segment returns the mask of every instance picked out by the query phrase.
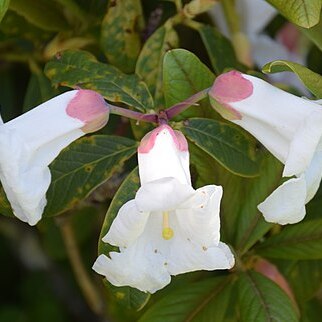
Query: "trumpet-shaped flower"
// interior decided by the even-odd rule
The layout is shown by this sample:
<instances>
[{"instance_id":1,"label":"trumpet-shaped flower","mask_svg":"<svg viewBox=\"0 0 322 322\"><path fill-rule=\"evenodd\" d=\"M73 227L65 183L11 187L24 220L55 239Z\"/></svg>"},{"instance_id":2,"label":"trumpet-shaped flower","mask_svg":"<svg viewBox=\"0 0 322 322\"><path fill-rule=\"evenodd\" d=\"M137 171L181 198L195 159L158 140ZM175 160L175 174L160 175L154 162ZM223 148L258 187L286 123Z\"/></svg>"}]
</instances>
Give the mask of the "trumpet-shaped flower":
<instances>
[{"instance_id":1,"label":"trumpet-shaped flower","mask_svg":"<svg viewBox=\"0 0 322 322\"><path fill-rule=\"evenodd\" d=\"M181 132L172 130L168 125L161 125L144 137L138 149L139 172L141 185L134 199L129 201L122 206L117 215L103 241L112 245L119 247L120 252L111 252L108 258L105 254L99 256L93 266L95 271L105 276L115 286L130 286L145 292L153 293L170 283L171 276L192 271L201 270L230 269L234 264L234 258L228 246L220 241L220 223L219 212L222 190L220 186L210 185L194 190L191 185L189 166L189 155L187 141Z\"/></svg>"},{"instance_id":2,"label":"trumpet-shaped flower","mask_svg":"<svg viewBox=\"0 0 322 322\"><path fill-rule=\"evenodd\" d=\"M246 61L252 61L261 68L267 63L276 60L289 60L300 64L305 65L307 50L308 46L303 45L303 39L300 32L295 26L290 23L286 23L278 32L274 39L264 33L264 29L277 14L277 10L264 0L239 0L235 2L237 14L239 18L241 33L247 36L251 47L248 54L252 56L245 59L244 63L251 65ZM307 91L294 73L288 72L283 72L269 75L269 79L274 82L280 82L293 86L302 92L307 93ZM233 38L229 31L226 21L224 12L221 5L220 1L213 9L208 11L221 32L227 37L231 39Z\"/></svg>"},{"instance_id":3,"label":"trumpet-shaped flower","mask_svg":"<svg viewBox=\"0 0 322 322\"><path fill-rule=\"evenodd\" d=\"M305 204L313 198L319 186L322 175L322 145L321 141L322 131L322 107L316 103L290 94L279 89L258 78L240 73L235 70L221 75L217 78L209 93L213 105L222 116L239 125L256 137L271 153L285 165L283 173L283 177L292 177L279 187L262 203L258 207L267 221L283 224L299 222L305 215Z\"/></svg>"},{"instance_id":4,"label":"trumpet-shaped flower","mask_svg":"<svg viewBox=\"0 0 322 322\"><path fill-rule=\"evenodd\" d=\"M87 133L95 131L103 127L108 122L109 110L102 96L91 90L73 90L62 94L40 105L26 113L6 123L0 123L0 179L5 192L14 212L15 216L31 225L35 225L41 218L46 202L46 193L51 181L51 175L48 166L58 155L62 149L78 138Z\"/></svg>"}]
</instances>

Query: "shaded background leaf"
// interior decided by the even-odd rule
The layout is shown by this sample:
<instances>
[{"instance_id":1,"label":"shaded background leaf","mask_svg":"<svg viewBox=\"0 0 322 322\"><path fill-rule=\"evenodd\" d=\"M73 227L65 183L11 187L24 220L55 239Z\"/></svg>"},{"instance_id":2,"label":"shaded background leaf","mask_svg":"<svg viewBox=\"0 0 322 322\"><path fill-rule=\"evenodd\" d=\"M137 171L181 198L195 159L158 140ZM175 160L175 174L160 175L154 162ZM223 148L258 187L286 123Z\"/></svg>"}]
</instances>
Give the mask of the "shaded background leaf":
<instances>
[{"instance_id":1,"label":"shaded background leaf","mask_svg":"<svg viewBox=\"0 0 322 322\"><path fill-rule=\"evenodd\" d=\"M316 219L285 227L280 233L272 236L266 240L256 248L256 251L263 256L268 257L286 259L322 259L322 219Z\"/></svg>"},{"instance_id":2,"label":"shaded background leaf","mask_svg":"<svg viewBox=\"0 0 322 322\"><path fill-rule=\"evenodd\" d=\"M111 3L105 16L102 23L101 36L101 40L100 38L102 48L109 62L110 63L126 73L134 72L136 61L141 48L141 33L144 25L142 9L140 0L134 0L130 1L124 0L119 0Z\"/></svg>"},{"instance_id":3,"label":"shaded background leaf","mask_svg":"<svg viewBox=\"0 0 322 322\"><path fill-rule=\"evenodd\" d=\"M178 47L178 37L176 32L170 24L165 24L165 25L157 29L148 39L144 45L138 59L136 67L136 72L143 80L147 85L155 100L155 108L162 108L164 104L162 85L163 57L168 50Z\"/></svg>"},{"instance_id":4,"label":"shaded background leaf","mask_svg":"<svg viewBox=\"0 0 322 322\"><path fill-rule=\"evenodd\" d=\"M68 24L65 17L55 1L37 0L37 4L36 6L33 0L10 0L10 9L25 17L28 21L36 26L45 30L55 31L59 31L68 29Z\"/></svg>"},{"instance_id":5,"label":"shaded background leaf","mask_svg":"<svg viewBox=\"0 0 322 322\"><path fill-rule=\"evenodd\" d=\"M10 1L11 0L2 0L0 3L0 22L1 22L5 14L8 9Z\"/></svg>"},{"instance_id":6,"label":"shaded background leaf","mask_svg":"<svg viewBox=\"0 0 322 322\"><path fill-rule=\"evenodd\" d=\"M208 54L214 71L218 74L222 73L227 68L236 68L240 67L235 54L233 47L227 38L226 38L221 34L213 27L208 25L201 25L198 31L206 48Z\"/></svg>"}]
</instances>

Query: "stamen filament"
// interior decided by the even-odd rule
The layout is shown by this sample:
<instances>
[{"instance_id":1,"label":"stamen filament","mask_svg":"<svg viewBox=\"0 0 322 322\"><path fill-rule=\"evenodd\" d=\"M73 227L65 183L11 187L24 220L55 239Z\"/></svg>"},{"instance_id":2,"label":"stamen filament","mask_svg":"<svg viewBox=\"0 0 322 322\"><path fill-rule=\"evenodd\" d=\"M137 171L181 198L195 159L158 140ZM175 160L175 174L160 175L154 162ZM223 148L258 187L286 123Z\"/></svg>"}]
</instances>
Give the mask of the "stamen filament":
<instances>
[{"instance_id":1,"label":"stamen filament","mask_svg":"<svg viewBox=\"0 0 322 322\"><path fill-rule=\"evenodd\" d=\"M164 213L163 211L163 225L162 236L165 240L169 240L173 237L174 233L172 229L170 228L169 223L169 212L165 211Z\"/></svg>"}]
</instances>

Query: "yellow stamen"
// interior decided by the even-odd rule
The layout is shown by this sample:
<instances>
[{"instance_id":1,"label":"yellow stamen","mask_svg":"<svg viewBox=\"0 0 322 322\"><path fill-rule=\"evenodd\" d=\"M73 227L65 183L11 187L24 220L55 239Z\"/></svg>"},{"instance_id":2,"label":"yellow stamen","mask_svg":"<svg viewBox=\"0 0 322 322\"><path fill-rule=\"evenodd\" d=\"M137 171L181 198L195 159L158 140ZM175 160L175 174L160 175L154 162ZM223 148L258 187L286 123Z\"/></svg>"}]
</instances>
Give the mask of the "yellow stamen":
<instances>
[{"instance_id":1,"label":"yellow stamen","mask_svg":"<svg viewBox=\"0 0 322 322\"><path fill-rule=\"evenodd\" d=\"M174 233L172 229L169 226L169 213L167 212L163 212L163 225L162 236L165 240L169 240L173 237Z\"/></svg>"}]
</instances>

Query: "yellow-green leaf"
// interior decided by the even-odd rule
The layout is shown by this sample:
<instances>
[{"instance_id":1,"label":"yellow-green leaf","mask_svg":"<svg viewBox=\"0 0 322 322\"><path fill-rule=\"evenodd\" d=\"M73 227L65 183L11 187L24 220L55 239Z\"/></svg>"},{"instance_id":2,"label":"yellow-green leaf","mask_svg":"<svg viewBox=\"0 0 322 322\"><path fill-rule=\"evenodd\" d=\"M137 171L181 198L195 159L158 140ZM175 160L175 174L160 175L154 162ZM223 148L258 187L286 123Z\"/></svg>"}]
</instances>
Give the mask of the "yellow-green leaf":
<instances>
[{"instance_id":1,"label":"yellow-green leaf","mask_svg":"<svg viewBox=\"0 0 322 322\"><path fill-rule=\"evenodd\" d=\"M266 0L278 9L282 15L284 15L288 20L301 27L308 28L315 26L319 22L322 3L321 0ZM257 19L254 16L253 19Z\"/></svg>"},{"instance_id":2,"label":"yellow-green leaf","mask_svg":"<svg viewBox=\"0 0 322 322\"><path fill-rule=\"evenodd\" d=\"M136 72L145 82L148 86L150 91L155 99L155 104L157 108L162 108L164 104L163 93L162 81L163 57L166 52L170 49L178 47L178 37L176 32L169 23L165 25L156 30L150 37L144 45L142 50L139 56L136 67Z\"/></svg>"},{"instance_id":3,"label":"yellow-green leaf","mask_svg":"<svg viewBox=\"0 0 322 322\"><path fill-rule=\"evenodd\" d=\"M10 0L10 9L15 11L18 14L22 16L31 23L40 28L51 31L62 31L68 29L68 24L63 14L60 10L54 1L40 0L35 1L31 0Z\"/></svg>"},{"instance_id":4,"label":"yellow-green leaf","mask_svg":"<svg viewBox=\"0 0 322 322\"><path fill-rule=\"evenodd\" d=\"M116 68L110 65L99 62L93 55L88 52L79 50L69 50L64 52L59 56L55 58L46 65L45 73L55 86L62 85L72 87L78 87L91 89L100 93L108 100L114 102L121 102L132 106L141 111L145 111L153 106L153 101L149 92L145 84L135 75L128 75L124 74Z\"/></svg>"},{"instance_id":5,"label":"yellow-green leaf","mask_svg":"<svg viewBox=\"0 0 322 322\"><path fill-rule=\"evenodd\" d=\"M277 60L266 64L262 69L264 73L292 72L296 74L305 86L318 98L322 98L322 76L312 71L306 67L301 65L297 63L284 60Z\"/></svg>"},{"instance_id":6,"label":"yellow-green leaf","mask_svg":"<svg viewBox=\"0 0 322 322\"><path fill-rule=\"evenodd\" d=\"M10 0L0 0L0 23L5 14L9 6Z\"/></svg>"},{"instance_id":7,"label":"yellow-green leaf","mask_svg":"<svg viewBox=\"0 0 322 322\"><path fill-rule=\"evenodd\" d=\"M118 0L111 4L102 22L101 37L101 46L109 62L121 70L126 73L130 73L134 71L136 62L141 46L140 34L143 28L143 15L140 0Z\"/></svg>"}]
</instances>

